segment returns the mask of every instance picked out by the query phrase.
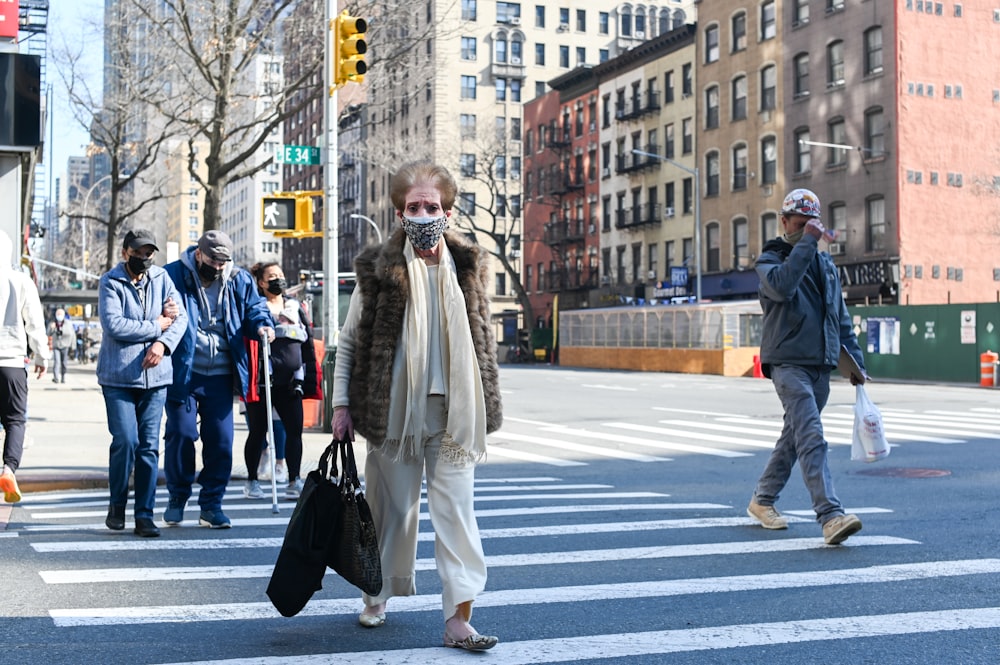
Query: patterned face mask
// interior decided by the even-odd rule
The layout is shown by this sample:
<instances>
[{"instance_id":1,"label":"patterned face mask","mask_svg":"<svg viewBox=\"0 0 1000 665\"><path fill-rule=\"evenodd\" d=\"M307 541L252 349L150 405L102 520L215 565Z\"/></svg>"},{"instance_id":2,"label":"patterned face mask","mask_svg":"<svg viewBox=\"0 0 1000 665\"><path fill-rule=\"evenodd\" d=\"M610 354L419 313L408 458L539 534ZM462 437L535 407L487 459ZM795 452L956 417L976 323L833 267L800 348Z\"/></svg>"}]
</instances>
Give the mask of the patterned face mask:
<instances>
[{"instance_id":1,"label":"patterned face mask","mask_svg":"<svg viewBox=\"0 0 1000 665\"><path fill-rule=\"evenodd\" d=\"M447 214L436 218L432 217L402 217L402 226L409 239L415 248L424 251L430 250L437 245L447 226Z\"/></svg>"}]
</instances>

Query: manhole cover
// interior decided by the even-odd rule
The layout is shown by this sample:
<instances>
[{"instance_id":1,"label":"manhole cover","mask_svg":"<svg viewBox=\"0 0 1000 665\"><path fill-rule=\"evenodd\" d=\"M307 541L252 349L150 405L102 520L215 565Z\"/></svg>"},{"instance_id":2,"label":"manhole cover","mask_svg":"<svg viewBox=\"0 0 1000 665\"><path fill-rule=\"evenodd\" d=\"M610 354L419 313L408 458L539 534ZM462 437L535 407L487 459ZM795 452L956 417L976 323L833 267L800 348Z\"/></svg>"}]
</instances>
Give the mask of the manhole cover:
<instances>
[{"instance_id":1,"label":"manhole cover","mask_svg":"<svg viewBox=\"0 0 1000 665\"><path fill-rule=\"evenodd\" d=\"M950 471L938 469L918 468L880 467L876 468L860 470L855 472L859 475L886 477L915 478L930 478L941 477L951 475Z\"/></svg>"}]
</instances>

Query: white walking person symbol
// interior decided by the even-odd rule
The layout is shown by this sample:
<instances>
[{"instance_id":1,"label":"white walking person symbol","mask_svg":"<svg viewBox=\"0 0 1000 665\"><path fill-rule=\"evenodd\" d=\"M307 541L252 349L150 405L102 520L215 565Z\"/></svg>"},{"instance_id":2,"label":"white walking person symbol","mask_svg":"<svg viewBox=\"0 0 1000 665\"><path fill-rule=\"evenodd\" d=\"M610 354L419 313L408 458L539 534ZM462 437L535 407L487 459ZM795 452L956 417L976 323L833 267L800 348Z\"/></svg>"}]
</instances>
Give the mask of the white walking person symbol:
<instances>
[{"instance_id":1,"label":"white walking person symbol","mask_svg":"<svg viewBox=\"0 0 1000 665\"><path fill-rule=\"evenodd\" d=\"M279 211L278 206L276 201L273 201L264 208L264 227L279 227L278 221Z\"/></svg>"}]
</instances>

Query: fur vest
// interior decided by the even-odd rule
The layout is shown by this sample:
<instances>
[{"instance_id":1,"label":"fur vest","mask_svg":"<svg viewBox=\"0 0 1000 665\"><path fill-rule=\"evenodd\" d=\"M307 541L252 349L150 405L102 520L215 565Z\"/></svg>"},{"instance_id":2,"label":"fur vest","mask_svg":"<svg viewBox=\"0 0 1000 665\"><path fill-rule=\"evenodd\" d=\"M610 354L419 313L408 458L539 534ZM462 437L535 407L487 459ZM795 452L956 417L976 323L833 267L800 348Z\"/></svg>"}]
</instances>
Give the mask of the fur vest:
<instances>
[{"instance_id":1,"label":"fur vest","mask_svg":"<svg viewBox=\"0 0 1000 665\"><path fill-rule=\"evenodd\" d=\"M354 261L362 305L362 311L355 336L357 345L349 391L350 409L356 431L370 441L380 442L385 438L389 412L393 362L404 324L405 309L410 289L403 249L407 238L402 229L397 229L384 244L366 249ZM488 434L498 430L502 422L502 406L499 386L496 344L490 314L488 288L491 278L485 253L462 234L447 230L443 236L454 260L459 284L464 296L474 346L483 384Z\"/></svg>"}]
</instances>

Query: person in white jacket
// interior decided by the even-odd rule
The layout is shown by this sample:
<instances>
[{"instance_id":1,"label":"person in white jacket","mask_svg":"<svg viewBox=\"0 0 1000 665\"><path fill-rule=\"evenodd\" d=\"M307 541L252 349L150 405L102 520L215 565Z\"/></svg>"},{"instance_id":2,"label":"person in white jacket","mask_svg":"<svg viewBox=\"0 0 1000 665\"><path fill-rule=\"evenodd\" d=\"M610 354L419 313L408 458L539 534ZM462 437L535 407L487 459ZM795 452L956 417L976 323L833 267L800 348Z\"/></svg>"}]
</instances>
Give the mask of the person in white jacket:
<instances>
[{"instance_id":1,"label":"person in white jacket","mask_svg":"<svg viewBox=\"0 0 1000 665\"><path fill-rule=\"evenodd\" d=\"M9 504L21 501L21 494L16 481L15 473L20 464L25 433L28 385L25 358L29 351L33 354L36 378L42 378L52 356L48 344L44 315L36 286L29 276L14 268L12 241L6 232L0 231L0 420L6 432L3 450L3 467L0 476L0 490Z\"/></svg>"}]
</instances>

